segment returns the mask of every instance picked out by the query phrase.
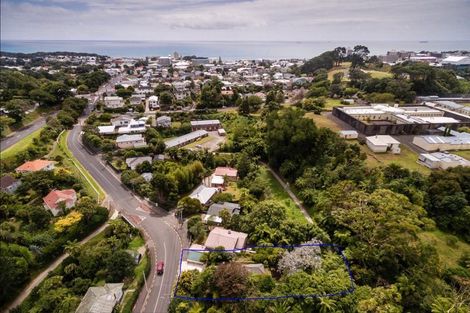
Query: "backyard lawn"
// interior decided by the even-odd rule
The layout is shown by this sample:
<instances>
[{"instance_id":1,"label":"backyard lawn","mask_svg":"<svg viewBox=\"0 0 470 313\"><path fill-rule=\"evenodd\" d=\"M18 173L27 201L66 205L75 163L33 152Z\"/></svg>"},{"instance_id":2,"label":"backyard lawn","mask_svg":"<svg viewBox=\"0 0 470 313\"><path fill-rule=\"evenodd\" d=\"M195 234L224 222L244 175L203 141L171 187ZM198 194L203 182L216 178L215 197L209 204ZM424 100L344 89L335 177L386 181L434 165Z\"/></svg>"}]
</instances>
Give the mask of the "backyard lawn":
<instances>
[{"instance_id":1,"label":"backyard lawn","mask_svg":"<svg viewBox=\"0 0 470 313\"><path fill-rule=\"evenodd\" d=\"M470 254L470 245L460 240L456 237L445 233L439 230L429 231L423 232L419 234L420 239L436 248L439 255L440 260L442 264L448 267L454 267L457 265L460 258L465 252Z\"/></svg>"},{"instance_id":2,"label":"backyard lawn","mask_svg":"<svg viewBox=\"0 0 470 313\"><path fill-rule=\"evenodd\" d=\"M285 206L287 210L286 212L288 217L289 217L300 222L307 222L304 216L300 210L288 194L279 183L276 179L266 167L262 166L260 170L261 171L260 175L265 182L264 185L269 187L271 194L270 196L272 199L277 201Z\"/></svg>"}]
</instances>

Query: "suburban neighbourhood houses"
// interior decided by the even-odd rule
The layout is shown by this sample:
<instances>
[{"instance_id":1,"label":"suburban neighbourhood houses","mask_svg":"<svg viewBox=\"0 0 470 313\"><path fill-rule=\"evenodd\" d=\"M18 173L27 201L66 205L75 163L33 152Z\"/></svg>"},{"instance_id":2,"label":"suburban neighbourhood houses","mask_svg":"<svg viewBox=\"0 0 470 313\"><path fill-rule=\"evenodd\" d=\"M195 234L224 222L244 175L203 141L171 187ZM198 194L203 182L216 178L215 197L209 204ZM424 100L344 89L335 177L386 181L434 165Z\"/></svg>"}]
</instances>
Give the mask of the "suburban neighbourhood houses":
<instances>
[{"instance_id":1,"label":"suburban neighbourhood houses","mask_svg":"<svg viewBox=\"0 0 470 313\"><path fill-rule=\"evenodd\" d=\"M8 193L14 193L21 184L21 181L14 178L13 176L9 175L5 175L0 178L0 189L5 192Z\"/></svg>"}]
</instances>

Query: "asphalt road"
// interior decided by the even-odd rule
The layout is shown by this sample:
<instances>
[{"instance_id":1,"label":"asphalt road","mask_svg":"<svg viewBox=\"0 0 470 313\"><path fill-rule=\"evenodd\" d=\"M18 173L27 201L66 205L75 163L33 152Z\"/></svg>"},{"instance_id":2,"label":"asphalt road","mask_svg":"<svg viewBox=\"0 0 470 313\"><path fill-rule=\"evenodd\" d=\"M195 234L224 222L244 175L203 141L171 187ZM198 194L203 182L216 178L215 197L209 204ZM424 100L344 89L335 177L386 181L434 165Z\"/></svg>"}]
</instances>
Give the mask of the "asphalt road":
<instances>
[{"instance_id":1,"label":"asphalt road","mask_svg":"<svg viewBox=\"0 0 470 313\"><path fill-rule=\"evenodd\" d=\"M10 136L5 138L0 141L0 151L1 151L5 150L18 142L25 137L44 126L46 123L46 117L41 117L28 126L26 126L20 130L16 131L15 133Z\"/></svg>"},{"instance_id":2,"label":"asphalt road","mask_svg":"<svg viewBox=\"0 0 470 313\"><path fill-rule=\"evenodd\" d=\"M167 312L179 268L179 261L181 250L185 241L176 219L173 215L162 209L152 206L138 198L128 189L121 184L119 176L102 161L99 156L91 154L81 143L81 125L76 125L71 131L67 140L68 147L73 154L104 190L113 207L117 210L133 224L144 232L151 260L151 271L134 308L132 312L145 313L162 313ZM89 105L84 114L86 116L91 113L100 97L104 93L111 94L114 90L114 85L120 80L120 76L112 78L108 83L102 86L95 94L91 95ZM156 275L156 260L165 262L164 275Z\"/></svg>"},{"instance_id":3,"label":"asphalt road","mask_svg":"<svg viewBox=\"0 0 470 313\"><path fill-rule=\"evenodd\" d=\"M87 149L82 145L80 136L81 126L77 124L68 136L68 146L72 153L102 187L108 195L116 209L136 226L141 228L148 237L146 241L150 251L152 266L151 272L147 281L148 293L144 286L133 312L166 313L171 297L171 293L178 273L180 252L182 248L183 242L177 231L178 223L174 216L161 209L151 208L132 194L127 188L122 185L119 178L110 168L106 166L100 158L89 153ZM156 260L163 260L165 264L164 274L160 276L156 275L155 264Z\"/></svg>"}]
</instances>

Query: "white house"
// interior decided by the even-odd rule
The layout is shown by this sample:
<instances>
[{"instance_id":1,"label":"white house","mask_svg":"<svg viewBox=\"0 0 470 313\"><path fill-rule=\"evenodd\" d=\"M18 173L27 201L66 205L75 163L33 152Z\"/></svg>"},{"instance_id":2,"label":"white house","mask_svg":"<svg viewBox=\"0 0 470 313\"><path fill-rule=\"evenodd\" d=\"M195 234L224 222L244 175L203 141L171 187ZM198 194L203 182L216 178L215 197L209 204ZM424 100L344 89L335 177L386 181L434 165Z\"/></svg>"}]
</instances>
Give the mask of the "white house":
<instances>
[{"instance_id":1,"label":"white house","mask_svg":"<svg viewBox=\"0 0 470 313\"><path fill-rule=\"evenodd\" d=\"M195 189L190 195L189 197L195 199L199 200L199 201L202 205L206 205L209 204L210 199L219 191L218 188L209 187L203 186L205 185L201 185Z\"/></svg>"},{"instance_id":2,"label":"white house","mask_svg":"<svg viewBox=\"0 0 470 313\"><path fill-rule=\"evenodd\" d=\"M133 148L144 147L147 145L145 140L142 134L135 134L133 135L122 135L117 137L116 140L116 144L118 147L123 149L128 148Z\"/></svg>"},{"instance_id":3,"label":"white house","mask_svg":"<svg viewBox=\"0 0 470 313\"><path fill-rule=\"evenodd\" d=\"M149 108L155 110L160 108L159 101L159 100L158 96L150 96L148 100L148 102Z\"/></svg>"},{"instance_id":4,"label":"white house","mask_svg":"<svg viewBox=\"0 0 470 313\"><path fill-rule=\"evenodd\" d=\"M366 143L369 148L370 149L375 153L384 153L388 151L390 151L394 154L400 154L400 142L396 140L392 137L388 135L374 135L376 136L372 136L366 137Z\"/></svg>"},{"instance_id":5,"label":"white house","mask_svg":"<svg viewBox=\"0 0 470 313\"><path fill-rule=\"evenodd\" d=\"M346 139L357 139L358 137L358 132L354 130L343 130L339 131L339 137Z\"/></svg>"},{"instance_id":6,"label":"white house","mask_svg":"<svg viewBox=\"0 0 470 313\"><path fill-rule=\"evenodd\" d=\"M124 102L122 97L114 96L108 96L104 98L105 107L110 108L121 108L124 106Z\"/></svg>"},{"instance_id":7,"label":"white house","mask_svg":"<svg viewBox=\"0 0 470 313\"><path fill-rule=\"evenodd\" d=\"M111 124L118 127L125 126L126 126L131 122L129 121L134 120L129 116L125 115L121 115L121 116L116 117L112 119L111 120Z\"/></svg>"}]
</instances>

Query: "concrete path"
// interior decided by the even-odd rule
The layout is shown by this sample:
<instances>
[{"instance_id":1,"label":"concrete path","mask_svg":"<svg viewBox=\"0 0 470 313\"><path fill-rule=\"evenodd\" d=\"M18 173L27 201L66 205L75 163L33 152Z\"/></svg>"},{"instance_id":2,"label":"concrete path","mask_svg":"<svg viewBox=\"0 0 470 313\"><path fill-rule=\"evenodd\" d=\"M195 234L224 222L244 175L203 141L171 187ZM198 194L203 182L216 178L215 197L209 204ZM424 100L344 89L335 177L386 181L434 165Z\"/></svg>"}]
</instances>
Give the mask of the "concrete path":
<instances>
[{"instance_id":1,"label":"concrete path","mask_svg":"<svg viewBox=\"0 0 470 313\"><path fill-rule=\"evenodd\" d=\"M267 165L266 166L267 168L273 175L278 181L294 202L299 208L306 219L309 223L313 223L313 222L305 207L295 194L294 194L290 188L276 172Z\"/></svg>"}]
</instances>

